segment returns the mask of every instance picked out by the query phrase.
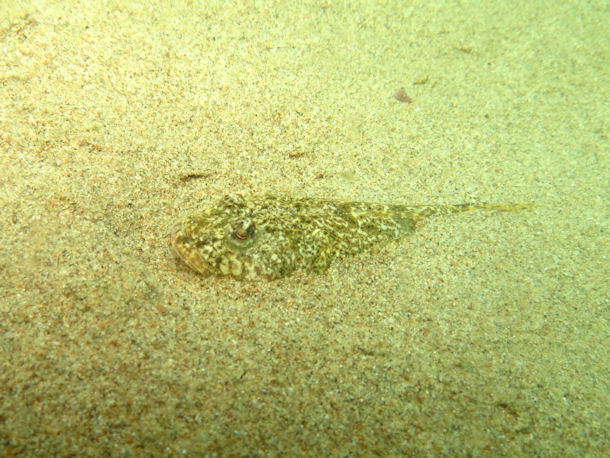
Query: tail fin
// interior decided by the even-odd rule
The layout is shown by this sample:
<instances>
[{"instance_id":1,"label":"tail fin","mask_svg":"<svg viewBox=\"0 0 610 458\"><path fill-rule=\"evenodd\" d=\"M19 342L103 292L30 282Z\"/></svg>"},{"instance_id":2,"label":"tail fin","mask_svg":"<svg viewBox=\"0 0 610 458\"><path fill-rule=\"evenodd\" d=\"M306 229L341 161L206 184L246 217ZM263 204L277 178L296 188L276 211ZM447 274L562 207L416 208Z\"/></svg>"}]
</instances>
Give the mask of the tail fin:
<instances>
[{"instance_id":1,"label":"tail fin","mask_svg":"<svg viewBox=\"0 0 610 458\"><path fill-rule=\"evenodd\" d=\"M482 209L486 210L507 211L517 211L532 208L535 204L509 204L487 203L461 203L463 204L443 205L424 205L411 207L413 212L412 217L416 219L432 216L441 215L445 215Z\"/></svg>"}]
</instances>

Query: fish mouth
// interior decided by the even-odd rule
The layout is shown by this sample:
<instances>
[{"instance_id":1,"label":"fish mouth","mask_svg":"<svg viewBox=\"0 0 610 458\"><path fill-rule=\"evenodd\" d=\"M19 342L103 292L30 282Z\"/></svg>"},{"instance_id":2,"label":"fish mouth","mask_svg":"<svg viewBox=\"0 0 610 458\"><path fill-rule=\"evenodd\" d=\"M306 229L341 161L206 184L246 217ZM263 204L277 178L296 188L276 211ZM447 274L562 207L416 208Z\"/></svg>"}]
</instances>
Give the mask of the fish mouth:
<instances>
[{"instance_id":1,"label":"fish mouth","mask_svg":"<svg viewBox=\"0 0 610 458\"><path fill-rule=\"evenodd\" d=\"M195 246L191 238L186 232L184 226L180 225L176 225L171 229L169 237L169 244L171 252L189 267L204 276L209 276L211 273L208 263L202 259Z\"/></svg>"}]
</instances>

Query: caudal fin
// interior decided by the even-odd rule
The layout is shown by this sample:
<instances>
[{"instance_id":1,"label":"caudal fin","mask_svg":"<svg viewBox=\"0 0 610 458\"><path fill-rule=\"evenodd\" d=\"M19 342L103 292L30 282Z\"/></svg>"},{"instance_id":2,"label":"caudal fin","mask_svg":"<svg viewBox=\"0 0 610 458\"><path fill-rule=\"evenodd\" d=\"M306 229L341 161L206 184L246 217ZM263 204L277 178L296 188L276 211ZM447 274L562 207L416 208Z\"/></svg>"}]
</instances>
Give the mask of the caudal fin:
<instances>
[{"instance_id":1,"label":"caudal fin","mask_svg":"<svg viewBox=\"0 0 610 458\"><path fill-rule=\"evenodd\" d=\"M430 216L445 215L476 210L516 211L532 208L535 204L527 203L506 204L490 203L461 203L463 204L443 205L426 205L410 207L412 212L412 217L417 218L422 218Z\"/></svg>"}]
</instances>

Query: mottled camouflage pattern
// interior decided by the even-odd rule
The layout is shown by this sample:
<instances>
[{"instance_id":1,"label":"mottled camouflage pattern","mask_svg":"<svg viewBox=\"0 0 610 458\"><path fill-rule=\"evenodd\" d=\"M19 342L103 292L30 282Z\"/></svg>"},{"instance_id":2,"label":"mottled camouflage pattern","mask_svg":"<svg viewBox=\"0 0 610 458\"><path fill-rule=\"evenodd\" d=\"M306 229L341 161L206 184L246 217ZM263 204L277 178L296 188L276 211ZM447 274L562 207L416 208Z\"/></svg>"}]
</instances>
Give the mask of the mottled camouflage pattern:
<instances>
[{"instance_id":1,"label":"mottled camouflage pattern","mask_svg":"<svg viewBox=\"0 0 610 458\"><path fill-rule=\"evenodd\" d=\"M245 198L237 194L224 196L217 204L190 218L172 230L170 242L174 252L191 268L204 275L230 276L238 280L273 280L289 275L297 270L324 271L335 257L356 254L377 243L397 239L413 232L417 221L428 216L449 214L479 209L488 209L508 211L519 210L528 206L519 204L470 204L421 206L392 205L313 198L297 198L286 196L268 196Z\"/></svg>"}]
</instances>

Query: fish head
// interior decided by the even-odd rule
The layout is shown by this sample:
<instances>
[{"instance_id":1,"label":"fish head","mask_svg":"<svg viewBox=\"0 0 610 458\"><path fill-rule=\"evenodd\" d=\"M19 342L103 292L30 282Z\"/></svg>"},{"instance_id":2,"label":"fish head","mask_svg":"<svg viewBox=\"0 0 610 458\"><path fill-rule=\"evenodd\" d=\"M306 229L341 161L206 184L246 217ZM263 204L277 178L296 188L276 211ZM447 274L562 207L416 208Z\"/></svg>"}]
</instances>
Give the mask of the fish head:
<instances>
[{"instance_id":1,"label":"fish head","mask_svg":"<svg viewBox=\"0 0 610 458\"><path fill-rule=\"evenodd\" d=\"M239 280L256 280L262 278L278 278L280 273L278 269L279 254L283 251L280 239L276 239L269 221L257 214L255 209L247 204L244 198L238 194L224 196L217 204L200 214L190 217L173 228L170 235L170 246L175 254L188 266L202 275L229 276Z\"/></svg>"}]
</instances>

